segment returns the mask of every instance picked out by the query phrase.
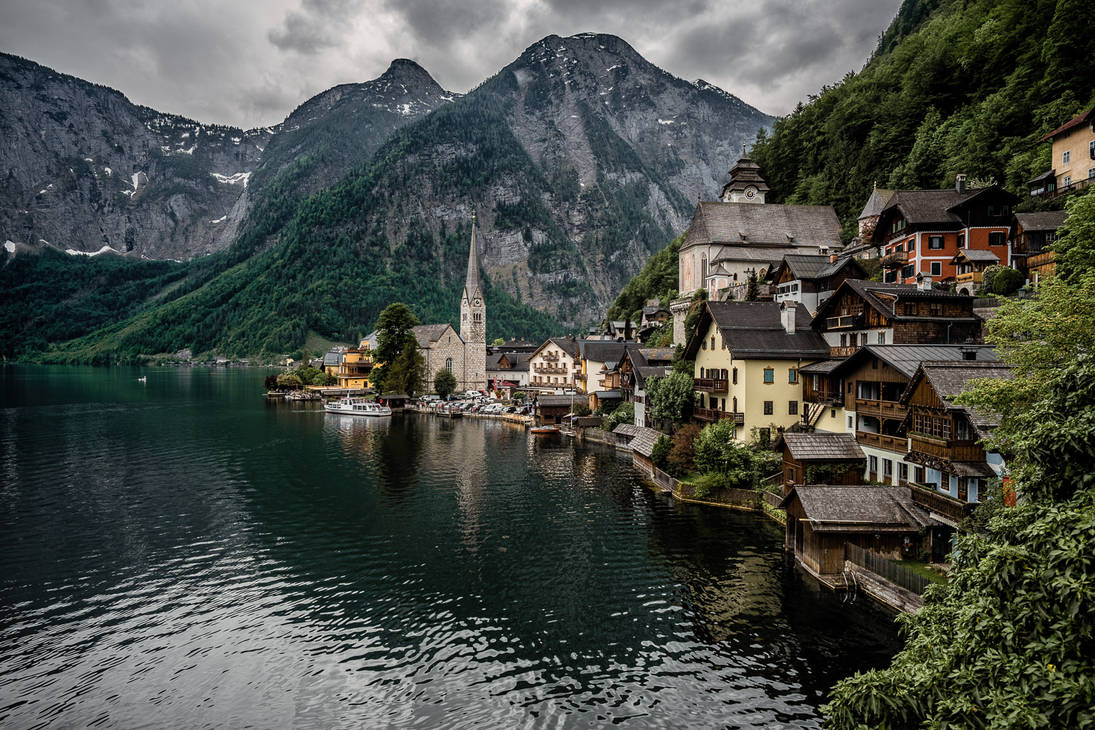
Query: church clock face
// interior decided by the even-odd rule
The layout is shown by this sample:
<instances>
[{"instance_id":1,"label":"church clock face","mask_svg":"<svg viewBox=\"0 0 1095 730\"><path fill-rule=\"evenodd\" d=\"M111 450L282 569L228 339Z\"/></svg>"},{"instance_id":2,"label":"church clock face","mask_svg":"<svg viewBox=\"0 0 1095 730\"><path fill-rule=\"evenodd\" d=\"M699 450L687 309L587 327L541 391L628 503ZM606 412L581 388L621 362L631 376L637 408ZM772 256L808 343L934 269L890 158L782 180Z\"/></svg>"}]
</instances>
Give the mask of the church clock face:
<instances>
[{"instance_id":1,"label":"church clock face","mask_svg":"<svg viewBox=\"0 0 1095 730\"><path fill-rule=\"evenodd\" d=\"M475 298L473 303L475 307L476 306L480 306L481 305L481 301L479 298Z\"/></svg>"},{"instance_id":2,"label":"church clock face","mask_svg":"<svg viewBox=\"0 0 1095 730\"><path fill-rule=\"evenodd\" d=\"M748 186L745 190L745 194L747 198L751 199L755 197L757 192L756 188L752 186Z\"/></svg>"}]
</instances>

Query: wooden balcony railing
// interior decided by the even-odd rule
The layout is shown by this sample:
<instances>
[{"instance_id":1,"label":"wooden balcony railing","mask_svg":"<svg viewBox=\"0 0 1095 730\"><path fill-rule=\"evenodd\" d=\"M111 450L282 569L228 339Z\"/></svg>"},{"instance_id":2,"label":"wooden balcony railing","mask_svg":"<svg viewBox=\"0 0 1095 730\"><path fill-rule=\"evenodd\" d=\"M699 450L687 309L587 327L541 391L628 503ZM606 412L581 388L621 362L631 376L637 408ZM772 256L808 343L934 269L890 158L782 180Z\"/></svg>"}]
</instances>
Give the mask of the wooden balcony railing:
<instances>
[{"instance_id":1,"label":"wooden balcony railing","mask_svg":"<svg viewBox=\"0 0 1095 730\"><path fill-rule=\"evenodd\" d=\"M956 283L981 283L983 276L983 272L978 271L974 272L960 273L956 275Z\"/></svg>"},{"instance_id":2,"label":"wooden balcony railing","mask_svg":"<svg viewBox=\"0 0 1095 730\"><path fill-rule=\"evenodd\" d=\"M884 434L861 431L856 431L856 438L859 443L876 447L904 454L908 452L908 438L900 436L893 436Z\"/></svg>"},{"instance_id":3,"label":"wooden balcony railing","mask_svg":"<svg viewBox=\"0 0 1095 730\"><path fill-rule=\"evenodd\" d=\"M694 417L698 420L713 422L728 419L733 419L736 425L744 425L744 414L704 408L694 408Z\"/></svg>"},{"instance_id":4,"label":"wooden balcony railing","mask_svg":"<svg viewBox=\"0 0 1095 730\"><path fill-rule=\"evenodd\" d=\"M564 366L545 364L538 364L534 367L534 371L538 373L559 375L560 374L564 375L568 373L568 369Z\"/></svg>"},{"instance_id":5,"label":"wooden balcony railing","mask_svg":"<svg viewBox=\"0 0 1095 730\"><path fill-rule=\"evenodd\" d=\"M914 502L957 523L965 519L976 505L961 501L939 491L933 486L914 483L909 483L912 498Z\"/></svg>"},{"instance_id":6,"label":"wooden balcony railing","mask_svg":"<svg viewBox=\"0 0 1095 730\"><path fill-rule=\"evenodd\" d=\"M696 391L709 392L728 392L728 379L704 378L694 378L694 388Z\"/></svg>"},{"instance_id":7,"label":"wooden balcony railing","mask_svg":"<svg viewBox=\"0 0 1095 730\"><path fill-rule=\"evenodd\" d=\"M857 414L880 417L890 419L899 420L903 420L907 412L907 408L899 403L891 401L855 398L855 409Z\"/></svg>"},{"instance_id":8,"label":"wooden balcony railing","mask_svg":"<svg viewBox=\"0 0 1095 730\"><path fill-rule=\"evenodd\" d=\"M980 462L985 460L986 456L984 449L975 442L971 441L963 441L947 440L913 432L910 436L910 451L948 460L954 462Z\"/></svg>"},{"instance_id":9,"label":"wooden balcony railing","mask_svg":"<svg viewBox=\"0 0 1095 730\"><path fill-rule=\"evenodd\" d=\"M858 345L853 345L849 346L830 346L830 358L845 358L851 356L858 349Z\"/></svg>"},{"instance_id":10,"label":"wooden balcony railing","mask_svg":"<svg viewBox=\"0 0 1095 730\"><path fill-rule=\"evenodd\" d=\"M843 394L838 391L831 391L821 389L817 390L807 387L803 393L803 400L808 403L821 404L828 406L843 406Z\"/></svg>"}]
</instances>

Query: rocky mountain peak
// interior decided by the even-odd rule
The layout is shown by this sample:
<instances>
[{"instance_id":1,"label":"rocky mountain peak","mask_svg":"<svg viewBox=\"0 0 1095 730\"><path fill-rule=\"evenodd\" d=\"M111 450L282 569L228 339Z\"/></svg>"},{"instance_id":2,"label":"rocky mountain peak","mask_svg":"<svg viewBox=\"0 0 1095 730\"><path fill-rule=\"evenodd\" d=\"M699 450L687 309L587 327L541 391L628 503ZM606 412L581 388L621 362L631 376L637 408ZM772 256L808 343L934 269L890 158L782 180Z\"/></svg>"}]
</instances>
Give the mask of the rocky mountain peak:
<instances>
[{"instance_id":1,"label":"rocky mountain peak","mask_svg":"<svg viewBox=\"0 0 1095 730\"><path fill-rule=\"evenodd\" d=\"M386 71L374 81L379 82L399 83L432 90L438 93L445 93L443 89L423 67L413 60L404 58L397 58L392 61Z\"/></svg>"}]
</instances>

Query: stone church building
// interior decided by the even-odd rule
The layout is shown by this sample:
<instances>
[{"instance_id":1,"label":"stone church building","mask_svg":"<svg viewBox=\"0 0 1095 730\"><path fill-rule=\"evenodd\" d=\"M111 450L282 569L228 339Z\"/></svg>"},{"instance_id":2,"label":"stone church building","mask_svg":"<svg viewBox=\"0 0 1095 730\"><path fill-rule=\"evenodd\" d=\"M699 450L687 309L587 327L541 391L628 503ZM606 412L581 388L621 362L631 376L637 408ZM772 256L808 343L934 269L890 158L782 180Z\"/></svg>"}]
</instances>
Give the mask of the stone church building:
<instances>
[{"instance_id":1,"label":"stone church building","mask_svg":"<svg viewBox=\"0 0 1095 730\"><path fill-rule=\"evenodd\" d=\"M414 328L420 351L424 359L425 391L432 391L436 374L443 369L449 369L457 379L457 392L486 389L486 316L482 285L479 270L476 221L473 217L470 249L465 283L460 304L460 333L447 323L421 325Z\"/></svg>"}]
</instances>

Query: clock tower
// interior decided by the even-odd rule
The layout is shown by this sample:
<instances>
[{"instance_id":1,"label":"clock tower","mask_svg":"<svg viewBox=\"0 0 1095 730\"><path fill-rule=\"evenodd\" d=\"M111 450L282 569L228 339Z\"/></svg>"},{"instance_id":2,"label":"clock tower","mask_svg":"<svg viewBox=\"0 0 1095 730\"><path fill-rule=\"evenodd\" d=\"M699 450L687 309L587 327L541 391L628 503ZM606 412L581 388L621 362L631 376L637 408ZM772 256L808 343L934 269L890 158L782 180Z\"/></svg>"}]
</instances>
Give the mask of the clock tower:
<instances>
[{"instance_id":1,"label":"clock tower","mask_svg":"<svg viewBox=\"0 0 1095 730\"><path fill-rule=\"evenodd\" d=\"M465 347L464 368L464 377L465 389L485 389L487 385L485 372L486 352L485 304L479 270L476 217L473 212L470 247L465 285L462 295L461 304L460 335Z\"/></svg>"},{"instance_id":2,"label":"clock tower","mask_svg":"<svg viewBox=\"0 0 1095 730\"><path fill-rule=\"evenodd\" d=\"M722 202L737 203L756 203L763 204L765 200L765 193L770 189L760 175L759 166L748 157L743 144L741 157L730 171L730 181L724 186L721 197Z\"/></svg>"}]
</instances>

